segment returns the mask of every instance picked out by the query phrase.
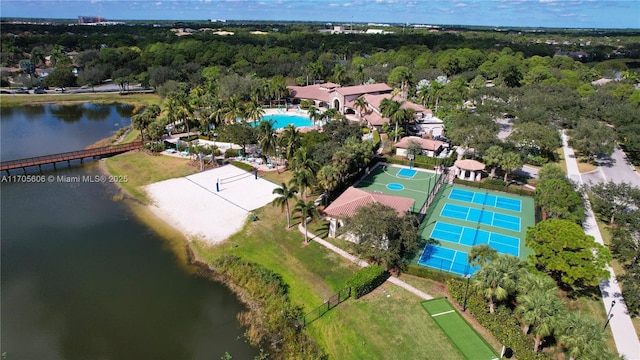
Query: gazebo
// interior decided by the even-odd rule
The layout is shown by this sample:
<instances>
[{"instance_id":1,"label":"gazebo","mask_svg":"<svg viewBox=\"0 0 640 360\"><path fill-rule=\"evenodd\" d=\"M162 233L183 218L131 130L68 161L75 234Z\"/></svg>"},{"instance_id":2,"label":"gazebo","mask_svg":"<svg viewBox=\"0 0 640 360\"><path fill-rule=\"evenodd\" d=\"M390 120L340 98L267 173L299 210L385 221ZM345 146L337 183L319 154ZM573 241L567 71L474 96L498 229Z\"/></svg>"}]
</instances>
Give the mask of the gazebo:
<instances>
[{"instance_id":1,"label":"gazebo","mask_svg":"<svg viewBox=\"0 0 640 360\"><path fill-rule=\"evenodd\" d=\"M462 160L458 160L453 164L456 168L456 175L459 179L473 181L480 181L481 177L481 171L485 169L485 165L478 161L470 159L466 159ZM468 172L468 177L466 176Z\"/></svg>"}]
</instances>

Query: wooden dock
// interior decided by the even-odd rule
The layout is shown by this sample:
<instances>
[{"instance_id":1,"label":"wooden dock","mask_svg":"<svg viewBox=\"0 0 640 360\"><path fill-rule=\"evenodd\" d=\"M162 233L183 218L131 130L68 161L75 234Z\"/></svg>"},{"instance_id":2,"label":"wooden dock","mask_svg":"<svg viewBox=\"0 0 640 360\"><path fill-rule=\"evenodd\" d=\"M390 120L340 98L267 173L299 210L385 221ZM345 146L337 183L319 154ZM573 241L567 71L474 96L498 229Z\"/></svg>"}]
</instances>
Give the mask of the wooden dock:
<instances>
[{"instance_id":1,"label":"wooden dock","mask_svg":"<svg viewBox=\"0 0 640 360\"><path fill-rule=\"evenodd\" d=\"M6 161L0 162L0 171L5 171L10 175L10 170L22 168L26 173L26 167L37 166L41 169L41 165L52 164L55 169L56 163L66 161L70 166L70 161L75 160L80 160L82 164L84 159L91 158L106 157L141 148L143 144L142 140L130 143L118 145L96 148L56 154Z\"/></svg>"}]
</instances>

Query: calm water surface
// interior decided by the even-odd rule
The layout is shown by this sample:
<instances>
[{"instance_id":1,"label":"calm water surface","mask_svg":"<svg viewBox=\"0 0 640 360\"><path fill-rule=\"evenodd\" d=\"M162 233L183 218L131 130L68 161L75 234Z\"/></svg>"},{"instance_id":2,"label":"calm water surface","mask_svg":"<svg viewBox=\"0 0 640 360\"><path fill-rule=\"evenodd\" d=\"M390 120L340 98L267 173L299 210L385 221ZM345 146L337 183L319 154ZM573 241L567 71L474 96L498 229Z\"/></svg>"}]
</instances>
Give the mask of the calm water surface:
<instances>
[{"instance_id":1,"label":"calm water surface","mask_svg":"<svg viewBox=\"0 0 640 360\"><path fill-rule=\"evenodd\" d=\"M236 359L250 359L258 353L241 339L242 331L234 317L244 308L230 292L222 286L188 274L158 236L136 220L122 203L111 200L119 192L110 184L47 182L37 184L1 183L0 190L1 280L1 350L11 359L218 359L227 351ZM127 114L120 115L115 105L93 110L108 115L98 119L89 117L91 112L63 120L52 114L52 106L2 111L1 129L2 159L42 155L48 152L78 150L111 133L116 124L128 124ZM98 173L95 164L74 167L58 166L58 171L48 171L45 175L92 175ZM87 137L83 137L82 123L87 127Z\"/></svg>"}]
</instances>

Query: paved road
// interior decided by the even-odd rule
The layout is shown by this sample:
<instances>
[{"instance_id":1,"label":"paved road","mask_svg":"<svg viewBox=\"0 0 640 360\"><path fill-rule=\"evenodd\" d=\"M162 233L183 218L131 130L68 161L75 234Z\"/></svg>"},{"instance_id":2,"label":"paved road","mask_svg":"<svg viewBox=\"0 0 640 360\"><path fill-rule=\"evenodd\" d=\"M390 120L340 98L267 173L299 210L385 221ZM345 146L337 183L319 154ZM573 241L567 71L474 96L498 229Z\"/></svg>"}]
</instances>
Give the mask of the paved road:
<instances>
[{"instance_id":1,"label":"paved road","mask_svg":"<svg viewBox=\"0 0 640 360\"><path fill-rule=\"evenodd\" d=\"M600 280L600 288L605 309L610 315L610 319L608 325L611 329L618 353L625 356L628 360L640 360L640 341L627 310L621 291L612 268L606 267L610 274L610 278L605 280ZM566 161L568 176L579 184L582 184L582 178L579 172L575 155L573 149L568 146L568 137L563 131L562 135L564 155ZM603 240L596 222L594 214L587 199L587 216L584 225L585 233L594 237L597 242L604 245Z\"/></svg>"},{"instance_id":2,"label":"paved road","mask_svg":"<svg viewBox=\"0 0 640 360\"><path fill-rule=\"evenodd\" d=\"M624 182L629 183L636 187L640 188L640 175L631 164L622 150L617 147L611 157L606 157L598 159L598 169L587 173L582 174L582 178L585 183L591 183L595 184L610 181L617 183L621 183Z\"/></svg>"}]
</instances>

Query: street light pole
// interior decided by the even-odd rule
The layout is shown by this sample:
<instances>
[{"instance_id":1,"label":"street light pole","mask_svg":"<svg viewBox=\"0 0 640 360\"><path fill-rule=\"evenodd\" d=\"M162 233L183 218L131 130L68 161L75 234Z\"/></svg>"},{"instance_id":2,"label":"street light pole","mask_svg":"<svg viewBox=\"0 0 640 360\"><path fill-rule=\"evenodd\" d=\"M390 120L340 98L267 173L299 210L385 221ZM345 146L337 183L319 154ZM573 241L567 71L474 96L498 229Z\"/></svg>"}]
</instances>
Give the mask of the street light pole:
<instances>
[{"instance_id":1,"label":"street light pole","mask_svg":"<svg viewBox=\"0 0 640 360\"><path fill-rule=\"evenodd\" d=\"M613 300L610 307L608 312L606 318L605 322L603 326L603 330L605 330L611 318L611 314L612 310L616 303L616 302L617 301Z\"/></svg>"},{"instance_id":2,"label":"street light pole","mask_svg":"<svg viewBox=\"0 0 640 360\"><path fill-rule=\"evenodd\" d=\"M469 284L471 276L470 274L466 274L465 276L467 280L466 285L464 299L463 303L462 312L464 312L466 311L466 307L468 294Z\"/></svg>"}]
</instances>

